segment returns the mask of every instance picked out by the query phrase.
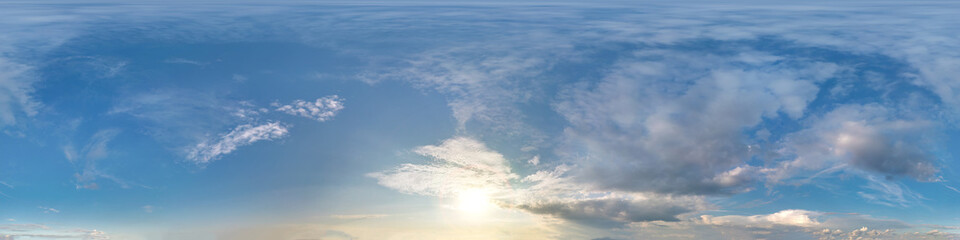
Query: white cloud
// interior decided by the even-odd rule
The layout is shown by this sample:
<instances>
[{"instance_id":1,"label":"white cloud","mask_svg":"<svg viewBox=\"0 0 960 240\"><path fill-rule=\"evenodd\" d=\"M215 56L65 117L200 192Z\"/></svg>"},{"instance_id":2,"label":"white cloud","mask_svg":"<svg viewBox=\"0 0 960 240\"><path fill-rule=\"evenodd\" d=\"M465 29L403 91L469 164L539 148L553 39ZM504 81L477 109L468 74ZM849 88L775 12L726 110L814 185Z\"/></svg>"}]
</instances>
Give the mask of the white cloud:
<instances>
[{"instance_id":1,"label":"white cloud","mask_svg":"<svg viewBox=\"0 0 960 240\"><path fill-rule=\"evenodd\" d=\"M660 220L675 221L678 214L704 208L706 204L699 197L663 195L654 193L595 191L584 185L579 184L564 176L571 167L562 165L548 171L539 171L521 179L511 168L509 163L501 154L489 149L481 142L465 137L457 137L445 140L441 145L420 147L413 151L420 155L432 157L433 162L426 164L404 164L393 170L368 174L377 179L379 184L405 193L432 196L457 196L466 191L484 191L496 205L506 208L520 209L529 212L590 225L605 226L620 225L631 222ZM525 184L518 185L517 180Z\"/></svg>"},{"instance_id":2,"label":"white cloud","mask_svg":"<svg viewBox=\"0 0 960 240\"><path fill-rule=\"evenodd\" d=\"M555 108L570 124L564 131L564 143L558 150L574 158L566 160L583 167L571 173L577 178L601 188L608 189L688 194L716 194L742 191L754 182L759 172L746 164L752 153L749 147L752 141L743 131L759 126L765 119L780 119L793 120L805 116L806 105L816 98L817 84L833 76L841 68L834 64L811 61L794 63L790 65L760 65L743 68L744 62L723 56L670 50L639 50L634 53L636 60L625 60L615 65L600 82L573 85L561 93Z\"/></svg>"},{"instance_id":3,"label":"white cloud","mask_svg":"<svg viewBox=\"0 0 960 240\"><path fill-rule=\"evenodd\" d=\"M41 206L37 207L42 210L45 213L60 213L60 211L56 209L48 207Z\"/></svg>"},{"instance_id":4,"label":"white cloud","mask_svg":"<svg viewBox=\"0 0 960 240\"><path fill-rule=\"evenodd\" d=\"M803 130L787 135L779 152L789 159L766 171L770 183L778 183L787 179L799 177L815 177L840 170L853 170L869 182L859 194L868 201L887 205L907 206L912 205L922 198L899 183L890 180L896 177L908 177L922 181L938 181L936 160L929 152L930 144L934 142L932 130L936 125L932 122L877 104L867 105L843 105L813 120L811 125Z\"/></svg>"},{"instance_id":5,"label":"white cloud","mask_svg":"<svg viewBox=\"0 0 960 240\"><path fill-rule=\"evenodd\" d=\"M208 62L202 62L194 60L187 59L181 58L172 58L164 61L165 63L178 64L185 64L199 66L205 66L209 64Z\"/></svg>"},{"instance_id":6,"label":"white cloud","mask_svg":"<svg viewBox=\"0 0 960 240\"><path fill-rule=\"evenodd\" d=\"M137 122L147 133L163 143L170 144L174 147L181 147L185 143L195 143L200 140L205 140L208 134L213 130L217 130L240 123L245 119L238 119L238 114L248 113L253 110L243 102L228 101L218 97L211 93L186 90L173 90L167 89L136 93L121 97L107 114L133 117Z\"/></svg>"},{"instance_id":7,"label":"white cloud","mask_svg":"<svg viewBox=\"0 0 960 240\"><path fill-rule=\"evenodd\" d=\"M69 239L92 240L111 239L111 236L101 231L77 228L61 227L53 227L41 224L0 224L0 240L35 239Z\"/></svg>"},{"instance_id":8,"label":"white cloud","mask_svg":"<svg viewBox=\"0 0 960 240\"><path fill-rule=\"evenodd\" d=\"M23 114L27 116L32 116L36 114L41 104L35 101L31 95L34 90L32 85L34 81L27 73L32 69L28 66L23 64L17 63L5 58L0 58L0 127L16 124L17 114Z\"/></svg>"},{"instance_id":9,"label":"white cloud","mask_svg":"<svg viewBox=\"0 0 960 240\"><path fill-rule=\"evenodd\" d=\"M68 144L63 147L63 152L66 159L73 165L76 170L74 176L76 189L84 189L95 190L101 187L98 181L102 179L108 180L118 185L122 188L128 188L132 185L140 187L150 188L146 186L126 181L107 172L102 171L99 166L101 160L109 157L114 153L108 146L113 139L122 132L118 129L105 129L97 132L89 138L83 148L78 152L73 146L73 144Z\"/></svg>"},{"instance_id":10,"label":"white cloud","mask_svg":"<svg viewBox=\"0 0 960 240\"><path fill-rule=\"evenodd\" d=\"M800 170L819 172L850 169L888 176L904 176L924 181L935 180L938 170L913 131L928 131L927 127L896 128L897 123L919 124L924 121L890 119L866 120L858 117L813 126L790 137L782 149L784 154L798 154L783 165L761 171L743 163L752 155L751 141L740 132L753 129L759 119L781 114L796 119L814 114L805 109L820 86L809 78L794 78L792 71L807 72L831 67L813 66L797 69L752 69L756 65L816 56L739 55L732 61L749 65L752 70L738 71L738 65L678 85L636 83L643 78L685 76L644 72L646 66L657 72L657 61L648 61L624 68L637 72L620 73L622 80L609 81L590 92L569 93L569 102L583 101L563 110L564 118L573 122L565 134L570 146L580 146L566 156L586 157L585 163L574 157L562 159L593 171L573 174L609 189L707 194L748 188L758 174L768 174L770 182L803 175ZM872 7L866 10L856 3L843 3L828 7L797 3L789 6L761 5L746 8L712 5L684 8L662 7L648 13L616 15L598 20L579 21L561 36L550 34L520 40L542 44L551 39L574 37L583 42L616 42L666 45L701 39L722 41L745 40L773 37L797 43L791 46L825 48L839 54L885 55L906 62L916 73L903 73L915 84L933 91L948 109L960 106L960 86L955 79L958 70L956 33L952 19L956 16L952 3L885 5L890 8ZM408 72L422 86L448 94L455 117L462 128L471 120L490 122L490 126L522 126L522 112L510 106L530 100L526 86L512 85L515 80L537 79L534 72L549 65L548 61L521 52L474 58L467 51L440 51L412 64L419 72ZM18 116L36 114L39 104L30 97L32 81L18 78L31 69L18 63L6 64L0 61L0 126L19 123ZM33 32L44 33L59 29L36 28L60 22L84 22L77 12L28 10L28 13L4 12L1 22L20 24L7 38ZM911 199L904 189L878 178L865 186L863 197L896 204L902 199ZM244 38L246 34L236 33L234 25L201 32L184 34L191 38ZM449 174L459 169L424 165L411 165L412 175ZM155 8L145 11L127 8L110 9L95 6L83 8L84 12L108 11L157 17ZM492 44L512 52L518 48L503 41L473 48L485 51ZM213 18L196 25L208 28L224 18ZM156 110L152 117L163 118L176 111ZM711 62L681 59L667 64L682 63L700 64ZM643 92L646 87L663 89L668 94ZM47 35L31 34L22 41L44 39ZM225 126L202 121L209 125L195 128L207 130ZM13 73L18 80L4 82L5 73ZM173 97L171 106L194 106L180 103ZM190 112L169 118L182 121ZM351 29L364 29L353 23L344 25ZM774 132L771 141L777 141L782 132ZM734 102L739 94L750 101ZM302 25L307 29L327 22ZM205 134L191 127L189 134ZM319 120L318 115L296 114ZM217 16L242 14L214 12ZM611 182L603 179L626 179L622 182ZM869 190L886 193L882 197ZM206 108L192 113L204 114Z\"/></svg>"},{"instance_id":11,"label":"white cloud","mask_svg":"<svg viewBox=\"0 0 960 240\"><path fill-rule=\"evenodd\" d=\"M283 105L275 104L277 111L283 112L291 115L305 117L313 119L317 121L322 122L332 119L338 112L344 108L343 101L345 100L336 95L332 95L320 98L319 98L312 102L308 102L303 100L296 100L292 103L288 105Z\"/></svg>"},{"instance_id":12,"label":"white cloud","mask_svg":"<svg viewBox=\"0 0 960 240\"><path fill-rule=\"evenodd\" d=\"M746 227L762 227L769 228L775 225L779 225L801 227L817 227L822 224L816 220L816 217L822 215L822 213L803 210L789 209L766 215L740 216L736 215L718 216L704 215L700 216L699 222L703 224L724 226L725 225L736 225Z\"/></svg>"},{"instance_id":13,"label":"white cloud","mask_svg":"<svg viewBox=\"0 0 960 240\"><path fill-rule=\"evenodd\" d=\"M420 155L432 157L433 163L420 165L414 164L404 164L391 171L369 174L369 176L376 178L380 184L407 193L434 196L456 196L462 191L473 189L481 189L493 191L495 195L507 194L510 190L509 184L511 179L518 179L517 175L513 173L508 164L501 154L492 151L483 144L473 139L462 137L457 137L446 140L439 146L424 146L416 149L415 152Z\"/></svg>"},{"instance_id":14,"label":"white cloud","mask_svg":"<svg viewBox=\"0 0 960 240\"><path fill-rule=\"evenodd\" d=\"M231 131L216 138L202 142L193 147L188 153L187 159L199 164L204 164L219 159L221 155L228 154L234 151L239 147L249 145L259 141L267 140L268 141L278 139L284 137L288 132L287 127L277 122L272 122L256 126L249 124L239 125Z\"/></svg>"},{"instance_id":15,"label":"white cloud","mask_svg":"<svg viewBox=\"0 0 960 240\"><path fill-rule=\"evenodd\" d=\"M867 215L848 213L833 213L796 209L787 209L768 214L748 215L700 215L678 222L647 222L631 224L629 232L622 237L627 238L636 238L673 239L682 238L705 239L869 239L954 239L960 235L940 232L940 230L947 230L951 227L910 224L901 221L875 218Z\"/></svg>"}]
</instances>

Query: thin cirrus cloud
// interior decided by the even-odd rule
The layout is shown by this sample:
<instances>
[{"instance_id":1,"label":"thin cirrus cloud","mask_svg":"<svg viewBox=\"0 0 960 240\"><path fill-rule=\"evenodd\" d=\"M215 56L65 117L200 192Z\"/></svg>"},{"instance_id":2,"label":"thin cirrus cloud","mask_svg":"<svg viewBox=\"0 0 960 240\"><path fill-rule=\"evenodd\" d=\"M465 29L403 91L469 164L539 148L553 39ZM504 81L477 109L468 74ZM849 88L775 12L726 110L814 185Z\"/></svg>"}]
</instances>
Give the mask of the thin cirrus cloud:
<instances>
[{"instance_id":1,"label":"thin cirrus cloud","mask_svg":"<svg viewBox=\"0 0 960 240\"><path fill-rule=\"evenodd\" d=\"M189 150L187 158L196 163L205 164L218 159L223 155L231 153L240 147L252 144L259 141L270 141L285 137L289 131L287 125L275 121L255 126L250 124L239 125L229 132L218 137L201 142ZM290 105L277 105L276 111L296 116L306 117L321 122L331 120L338 112L344 108L343 99L336 95L319 98L312 102L301 100L296 100ZM263 113L259 110L246 110L242 108L233 115L245 118L249 115Z\"/></svg>"},{"instance_id":2,"label":"thin cirrus cloud","mask_svg":"<svg viewBox=\"0 0 960 240\"><path fill-rule=\"evenodd\" d=\"M59 213L61 212L57 209L51 208L50 207L38 206L38 208L42 210L43 213Z\"/></svg>"},{"instance_id":3,"label":"thin cirrus cloud","mask_svg":"<svg viewBox=\"0 0 960 240\"><path fill-rule=\"evenodd\" d=\"M147 187L137 184L128 182L102 170L99 166L102 160L113 155L113 151L109 147L110 142L121 132L119 129L105 129L97 132L90 137L86 145L78 151L70 144L63 147L63 153L66 158L77 170L74 176L76 189L86 189L95 190L101 188L100 180L103 179L109 180L122 188L128 188L132 185Z\"/></svg>"},{"instance_id":4,"label":"thin cirrus cloud","mask_svg":"<svg viewBox=\"0 0 960 240\"><path fill-rule=\"evenodd\" d=\"M249 145L259 141L267 141L281 138L288 134L288 128L277 121L259 125L245 124L238 126L229 132L210 141L201 142L192 148L188 153L187 158L192 161L199 164L205 164L218 159L224 154L228 154L234 151L239 147Z\"/></svg>"},{"instance_id":5,"label":"thin cirrus cloud","mask_svg":"<svg viewBox=\"0 0 960 240\"><path fill-rule=\"evenodd\" d=\"M259 107L248 101L231 102L211 95L185 91L166 90L144 93L128 97L128 101L115 105L109 114L124 114L142 122L147 128L147 132L162 142L181 147L186 143L193 142L185 147L185 158L193 163L204 164L217 160L241 147L261 141L269 141L279 139L288 135L290 126L274 120L266 123L258 123L259 119L269 117L270 109ZM318 98L314 103L296 99L291 105L278 106L274 111L297 116L303 116L322 122L332 119L344 106L344 100L337 95ZM212 129L220 129L235 125L228 131L211 136ZM197 119L194 121L183 121L183 119Z\"/></svg>"}]
</instances>

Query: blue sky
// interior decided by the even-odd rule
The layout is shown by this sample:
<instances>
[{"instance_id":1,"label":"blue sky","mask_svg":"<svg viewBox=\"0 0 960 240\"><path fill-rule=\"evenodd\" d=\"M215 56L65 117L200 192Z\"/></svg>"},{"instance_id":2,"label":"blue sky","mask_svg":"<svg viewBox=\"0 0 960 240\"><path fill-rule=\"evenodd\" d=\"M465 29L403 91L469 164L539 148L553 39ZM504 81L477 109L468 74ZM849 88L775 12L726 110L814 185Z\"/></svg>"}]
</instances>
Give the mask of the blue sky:
<instances>
[{"instance_id":1,"label":"blue sky","mask_svg":"<svg viewBox=\"0 0 960 240\"><path fill-rule=\"evenodd\" d=\"M788 3L677 1L611 2L584 4L565 2L223 2L42 2L0 2L0 175L0 239L756 239L960 239L960 176L957 171L960 141L960 28L954 22L960 6L952 2L861 1Z\"/></svg>"}]
</instances>

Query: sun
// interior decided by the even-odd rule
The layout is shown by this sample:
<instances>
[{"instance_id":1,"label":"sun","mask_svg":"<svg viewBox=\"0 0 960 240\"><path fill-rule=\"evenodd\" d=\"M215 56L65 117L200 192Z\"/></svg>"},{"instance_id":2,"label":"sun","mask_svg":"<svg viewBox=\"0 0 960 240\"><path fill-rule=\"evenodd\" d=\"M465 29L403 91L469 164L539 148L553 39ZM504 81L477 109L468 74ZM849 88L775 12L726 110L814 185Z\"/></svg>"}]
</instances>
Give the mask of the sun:
<instances>
[{"instance_id":1,"label":"sun","mask_svg":"<svg viewBox=\"0 0 960 240\"><path fill-rule=\"evenodd\" d=\"M458 196L458 200L457 209L464 212L474 214L481 214L486 212L493 207L493 205L490 200L490 197L488 192L481 189L471 189L460 192Z\"/></svg>"}]
</instances>

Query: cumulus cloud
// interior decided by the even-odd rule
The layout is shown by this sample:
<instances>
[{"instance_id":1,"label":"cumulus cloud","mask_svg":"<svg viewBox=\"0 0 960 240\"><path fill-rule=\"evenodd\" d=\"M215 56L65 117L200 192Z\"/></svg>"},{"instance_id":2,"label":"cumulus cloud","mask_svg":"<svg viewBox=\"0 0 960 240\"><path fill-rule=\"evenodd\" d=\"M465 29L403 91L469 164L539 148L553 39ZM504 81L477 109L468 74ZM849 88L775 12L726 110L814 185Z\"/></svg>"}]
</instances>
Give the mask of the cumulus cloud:
<instances>
[{"instance_id":1,"label":"cumulus cloud","mask_svg":"<svg viewBox=\"0 0 960 240\"><path fill-rule=\"evenodd\" d=\"M571 36L562 36L570 42L547 41L556 52L602 55L615 64L588 65L583 71L598 69L596 74L576 75L573 85L561 84L562 91L554 98L546 98L569 125L562 132L563 143L555 149L562 154L559 160L578 166L568 173L579 182L591 187L615 191L650 191L663 194L711 195L749 191L758 180L779 183L782 179L844 170L864 172L863 177L869 179L875 175L896 179L902 177L923 181L937 181L939 170L926 142L929 130L939 128L920 118L889 115L876 122L868 116L855 116L829 130L803 130L793 135L794 125L813 128L824 114L848 101L890 103L935 96L934 101L955 102L956 84L947 80L956 75L953 46L958 41L942 41L954 37L936 29L948 29L945 12L925 6L904 6L932 11L898 11L896 18L884 18L886 11L850 11L856 4L831 7L842 14L821 16L807 10L824 7L801 4L789 7L766 5L749 10L702 8L698 9L663 7L664 14L628 14L586 22L583 30ZM471 54L473 49L488 49L479 45L458 47L453 51L435 51L413 61L403 74L415 85L450 95L449 103L462 130L468 121L480 120L499 123L490 128L513 126L524 113L516 109L540 93L535 81L554 64L533 50L507 54ZM895 192L895 187L865 186L862 196L890 202L901 198L894 195L871 195L870 191ZM824 133L804 147L800 136L816 131ZM855 22L871 29L847 29L837 22ZM505 46L517 47L523 44L504 42ZM579 49L615 49L578 52ZM582 44L570 50L565 44ZM798 173L801 168L813 173ZM919 19L936 21L933 25ZM811 21L794 21L804 17ZM769 13L756 13L757 8Z\"/></svg>"},{"instance_id":2,"label":"cumulus cloud","mask_svg":"<svg viewBox=\"0 0 960 240\"><path fill-rule=\"evenodd\" d=\"M951 239L959 236L955 234L944 234L940 230L950 229L940 226L933 226L910 224L898 220L880 219L866 215L850 213L833 213L796 209L787 209L768 214L748 215L700 215L678 222L649 222L630 224L631 233L624 234L624 238L634 238L638 237L660 239L692 238L697 239Z\"/></svg>"},{"instance_id":3,"label":"cumulus cloud","mask_svg":"<svg viewBox=\"0 0 960 240\"><path fill-rule=\"evenodd\" d=\"M308 102L303 100L296 100L292 103L288 105L283 105L275 104L276 110L285 113L292 115L310 118L320 122L323 122L332 119L338 112L344 108L343 101L345 100L336 95L327 96L319 98L312 102Z\"/></svg>"},{"instance_id":4,"label":"cumulus cloud","mask_svg":"<svg viewBox=\"0 0 960 240\"><path fill-rule=\"evenodd\" d=\"M433 159L429 164L404 164L393 170L368 174L377 179L379 184L406 193L433 196L457 196L466 191L484 191L494 203L501 207L519 209L534 213L580 223L599 226L621 225L632 222L661 220L666 221L677 221L676 215L703 208L705 203L699 197L660 195L655 193L594 191L573 181L564 175L571 167L562 165L550 170L539 171L521 179L512 169L503 155L488 148L483 143L467 137L457 137L445 140L442 144L419 147L413 152ZM520 188L515 184L517 180L528 185Z\"/></svg>"},{"instance_id":5,"label":"cumulus cloud","mask_svg":"<svg viewBox=\"0 0 960 240\"><path fill-rule=\"evenodd\" d=\"M801 227L818 227L821 223L816 220L816 217L822 215L822 213L803 210L789 209L766 215L741 216L737 215L719 216L703 215L698 219L700 223L711 225L735 225L747 227L764 227L769 228L777 225Z\"/></svg>"},{"instance_id":6,"label":"cumulus cloud","mask_svg":"<svg viewBox=\"0 0 960 240\"><path fill-rule=\"evenodd\" d=\"M202 142L193 147L188 153L187 159L199 164L204 164L219 159L222 155L231 153L240 147L252 144L256 142L265 140L270 141L284 137L288 132L287 127L277 122L271 122L266 124L256 125L246 124L240 125L229 132L208 141Z\"/></svg>"},{"instance_id":7,"label":"cumulus cloud","mask_svg":"<svg viewBox=\"0 0 960 240\"><path fill-rule=\"evenodd\" d=\"M956 14L952 7L938 4L897 5L893 8L862 8L846 2L830 8L800 4L788 7L769 5L740 8L687 7L681 8L660 7L641 14L604 14L600 19L574 17L575 23L559 33L530 38L510 38L498 31L496 37L545 45L550 39L581 38L570 42L605 42L615 46L637 44L652 48L630 52L613 66L598 66L601 82L576 82L560 93L554 106L566 124L559 150L562 160L571 163L523 177L500 161L465 160L430 149L416 152L434 159L430 164L406 164L392 171L372 174L386 186L410 193L430 195L449 194L464 186L495 189L502 199L521 199L517 205L544 214L578 219L605 218L620 222L648 219L665 219L681 210L661 205L660 199L688 195L693 203L697 196L747 191L758 178L776 182L844 169L863 173L868 182L859 196L879 203L896 205L916 199L907 187L893 181L900 177L937 182L940 171L926 143L928 133L937 129L925 119L887 114L871 105L835 108L829 101L811 110L809 106L841 67L826 62L831 57L854 55L854 65L868 64L877 54L890 59L891 66L907 65L890 75L897 79L874 85L923 87L934 94L950 115L960 112L958 44L952 19ZM540 72L553 64L547 57L520 51L518 45L505 41L431 53L410 62L411 69L398 72L417 86L446 94L461 130L471 121L485 122L489 126L522 129L523 112L516 106L533 101L537 92L531 89ZM134 105L117 110L156 122L190 122L191 128L165 127L195 134L236 124L229 121L182 121L188 117L216 112L217 101L181 101L182 97L155 98L145 97L155 105ZM24 65L0 63L0 125L16 124L18 114L36 114L37 104L30 98L30 80L4 81L25 72ZM757 40L757 46L775 42L766 38L784 39L788 44L774 47L815 53L811 54L783 53L778 55L727 48L737 54L718 56L682 50L686 45L710 46ZM237 130L195 146L190 155L207 162L253 141L278 139L285 134L274 131L244 139L231 137L236 144L222 143ZM321 121L334 116L321 101L299 101L276 110ZM852 101L891 101L886 94L857 92L860 88L847 82L829 90L835 96L872 96ZM4 19L48 24L58 19L77 20L72 16L30 13L28 18L15 14L2 14ZM765 166L746 162L758 152L785 157ZM242 39L246 34L222 34L227 27L198 34ZM764 141L782 144L776 152L755 149ZM533 185L528 188L505 187L514 180ZM788 127L761 129L764 121L778 121L771 125ZM16 33L37 32L34 23ZM557 161L544 155L544 164L531 164L538 167ZM800 132L790 133L792 124L802 124ZM489 54L492 45L503 45L497 53ZM143 111L144 107L168 104L164 107ZM581 48L602 48L610 46L598 44ZM556 44L547 49L570 49ZM349 29L367 29L347 23ZM461 147L482 152L490 149ZM454 149L445 143L435 147ZM758 218L772 224L767 215ZM763 141L751 139L750 131ZM654 211L642 205L659 206ZM240 117L253 115L237 111ZM589 80L597 76L577 76ZM523 25L521 21L502 21Z\"/></svg>"},{"instance_id":8,"label":"cumulus cloud","mask_svg":"<svg viewBox=\"0 0 960 240\"><path fill-rule=\"evenodd\" d=\"M924 181L935 181L938 168L934 165L935 160L927 149L931 130L935 126L932 122L921 119L906 119L896 118L893 111L881 105L871 104L869 105L849 105L840 107L826 114L809 128L788 136L783 152L796 156L795 160L785 163L785 167L820 168L834 164L847 164L853 167L889 176L904 176Z\"/></svg>"},{"instance_id":9,"label":"cumulus cloud","mask_svg":"<svg viewBox=\"0 0 960 240\"><path fill-rule=\"evenodd\" d=\"M587 156L577 161L584 169L575 174L582 180L603 188L688 194L712 194L742 191L756 178L757 169L744 163L750 156L750 139L743 131L758 126L765 119L787 118L794 119L804 116L806 105L814 99L818 90L817 84L833 76L840 68L834 64L818 62L800 62L784 65L766 63L744 70L741 65L750 63L721 56L703 55L680 51L652 50L635 52L636 58L657 60L631 60L620 63L598 83L572 86L561 94L555 108L570 124L564 131L565 144L561 150L572 156Z\"/></svg>"}]
</instances>

